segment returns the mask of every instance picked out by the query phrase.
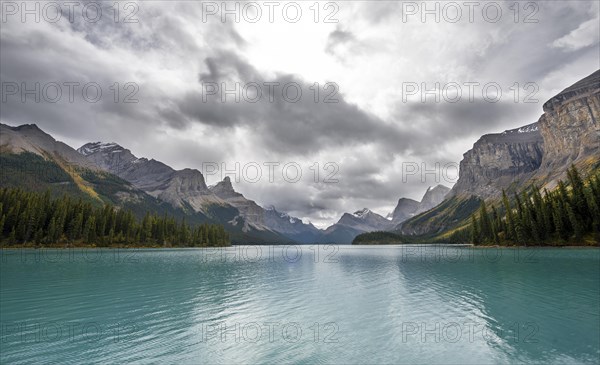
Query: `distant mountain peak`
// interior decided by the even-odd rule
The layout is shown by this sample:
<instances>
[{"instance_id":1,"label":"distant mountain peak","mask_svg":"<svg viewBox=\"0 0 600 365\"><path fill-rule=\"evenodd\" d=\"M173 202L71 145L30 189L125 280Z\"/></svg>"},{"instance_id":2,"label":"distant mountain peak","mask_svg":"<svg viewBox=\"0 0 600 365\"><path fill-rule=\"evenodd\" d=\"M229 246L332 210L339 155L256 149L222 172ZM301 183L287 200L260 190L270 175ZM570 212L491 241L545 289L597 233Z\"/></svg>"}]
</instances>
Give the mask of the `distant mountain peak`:
<instances>
[{"instance_id":1,"label":"distant mountain peak","mask_svg":"<svg viewBox=\"0 0 600 365\"><path fill-rule=\"evenodd\" d=\"M588 95L597 94L600 92L600 70L596 70L595 72L580 80L574 84L566 88L562 91L543 104L543 108L544 112L551 112L556 108L568 101Z\"/></svg>"},{"instance_id":2,"label":"distant mountain peak","mask_svg":"<svg viewBox=\"0 0 600 365\"><path fill-rule=\"evenodd\" d=\"M53 141L57 141L54 137L44 131L35 123L19 125L20 126L11 126L6 124L0 123L1 126L10 130L11 131L19 133L25 136L29 136L31 137L35 136L44 138L47 137Z\"/></svg>"},{"instance_id":3,"label":"distant mountain peak","mask_svg":"<svg viewBox=\"0 0 600 365\"><path fill-rule=\"evenodd\" d=\"M116 143L112 142L90 142L80 147L77 151L85 156L88 156L92 154L100 152L111 153L115 153L125 151L126 149Z\"/></svg>"},{"instance_id":4,"label":"distant mountain peak","mask_svg":"<svg viewBox=\"0 0 600 365\"><path fill-rule=\"evenodd\" d=\"M235 191L232 185L231 180L229 176L226 176L223 180L217 183L214 187L220 191L235 192Z\"/></svg>"},{"instance_id":5,"label":"distant mountain peak","mask_svg":"<svg viewBox=\"0 0 600 365\"><path fill-rule=\"evenodd\" d=\"M450 190L451 189L441 184L438 184L438 185L431 187L433 186L428 187L426 193L429 192L442 191L446 191L446 192Z\"/></svg>"},{"instance_id":6,"label":"distant mountain peak","mask_svg":"<svg viewBox=\"0 0 600 365\"><path fill-rule=\"evenodd\" d=\"M244 198L242 194L236 192L232 185L230 177L226 176L223 180L214 185L209 188L214 194L219 197L226 200L232 198Z\"/></svg>"},{"instance_id":7,"label":"distant mountain peak","mask_svg":"<svg viewBox=\"0 0 600 365\"><path fill-rule=\"evenodd\" d=\"M368 208L364 208L361 210L359 210L353 213L354 216L360 218L362 218L369 214L371 212Z\"/></svg>"},{"instance_id":8,"label":"distant mountain peak","mask_svg":"<svg viewBox=\"0 0 600 365\"><path fill-rule=\"evenodd\" d=\"M14 127L10 127L14 130L20 131L23 130L31 129L35 130L42 131L35 123L30 123L32 124L25 124Z\"/></svg>"},{"instance_id":9,"label":"distant mountain peak","mask_svg":"<svg viewBox=\"0 0 600 365\"><path fill-rule=\"evenodd\" d=\"M87 168L94 169L96 168L86 163L85 158L78 153L69 146L57 140L49 134L40 129L36 124L26 124L18 126L12 126L0 123L0 134L2 137L2 144L7 150L17 154L25 151L33 153L47 158L48 155L59 156L64 160L72 164Z\"/></svg>"},{"instance_id":10,"label":"distant mountain peak","mask_svg":"<svg viewBox=\"0 0 600 365\"><path fill-rule=\"evenodd\" d=\"M396 225L416 215L426 211L436 206L442 202L451 189L441 184L434 186L429 186L420 202L407 198L400 198L392 214L392 220Z\"/></svg>"},{"instance_id":11,"label":"distant mountain peak","mask_svg":"<svg viewBox=\"0 0 600 365\"><path fill-rule=\"evenodd\" d=\"M439 184L434 187L429 187L423 197L416 212L417 214L428 210L436 206L444 200L445 196L449 193L451 189L443 185Z\"/></svg>"}]
</instances>

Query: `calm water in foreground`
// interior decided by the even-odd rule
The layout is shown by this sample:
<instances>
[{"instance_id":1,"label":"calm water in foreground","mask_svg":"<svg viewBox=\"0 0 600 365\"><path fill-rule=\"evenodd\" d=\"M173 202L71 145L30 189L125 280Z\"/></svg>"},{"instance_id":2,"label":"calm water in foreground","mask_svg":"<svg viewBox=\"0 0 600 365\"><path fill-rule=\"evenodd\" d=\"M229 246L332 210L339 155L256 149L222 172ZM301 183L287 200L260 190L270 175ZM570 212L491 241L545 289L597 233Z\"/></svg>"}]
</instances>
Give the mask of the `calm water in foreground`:
<instances>
[{"instance_id":1,"label":"calm water in foreground","mask_svg":"<svg viewBox=\"0 0 600 365\"><path fill-rule=\"evenodd\" d=\"M439 246L389 246L359 247L308 246L266 247L247 246L222 249L158 250L5 250L0 253L0 318L1 324L0 363L196 363L516 363L600 363L600 265L598 249L480 249Z\"/></svg>"}]
</instances>

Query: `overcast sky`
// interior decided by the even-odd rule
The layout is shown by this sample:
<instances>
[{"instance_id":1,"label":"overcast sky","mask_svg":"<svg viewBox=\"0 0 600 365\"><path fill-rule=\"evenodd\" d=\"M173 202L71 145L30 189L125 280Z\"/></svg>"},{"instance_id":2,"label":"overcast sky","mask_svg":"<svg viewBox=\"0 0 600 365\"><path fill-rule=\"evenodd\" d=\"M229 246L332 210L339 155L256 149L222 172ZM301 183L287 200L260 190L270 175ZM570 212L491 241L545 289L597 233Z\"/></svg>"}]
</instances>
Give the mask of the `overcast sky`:
<instances>
[{"instance_id":1,"label":"overcast sky","mask_svg":"<svg viewBox=\"0 0 600 365\"><path fill-rule=\"evenodd\" d=\"M271 8L265 3L227 2L228 9L238 13L238 23L230 13L223 19L222 3L182 1L121 2L117 15L113 2L101 3L102 13L98 16L96 3L80 3L71 11L62 1L60 20L54 6L41 2L39 23L32 14L23 14L22 2L2 2L0 77L4 85L0 119L9 124L37 123L46 132L76 148L89 141L115 141L139 156L157 159L177 168L206 168L206 163L224 164L232 171L238 162L243 171L233 186L249 198L310 221L321 227L335 222L341 214L367 207L386 216L400 197L420 199L427 187L441 183L450 187L462 156L482 134L498 132L536 122L541 114L543 101L600 68L598 1L520 2L517 10L512 1L466 6L464 2L427 2L436 15L424 13L422 2L376 1L320 2L317 11L313 1L290 5L281 1ZM24 103L5 88L16 83L32 89L38 81L42 90L39 104L30 95ZM82 97L82 85L95 82L103 92L95 103ZM439 102L432 93L422 103L422 82L428 90L440 83ZM215 87L241 91L239 103L231 93L224 102ZM416 166L432 169L442 168L425 176L407 174ZM62 97L51 103L56 93L52 81L61 84ZM71 102L65 83L78 83ZM214 184L223 176L219 173L205 176L208 184ZM279 163L270 182L268 164ZM94 100L96 90L91 87L85 97ZM261 166L262 176L256 183L256 165ZM293 183L298 165L303 177ZM494 101L496 85L503 91ZM463 94L457 98L455 85L459 85ZM285 163L288 167L286 179L282 176ZM137 103L124 103L127 96ZM484 96L483 85L491 84ZM282 96L283 85L291 85ZM27 4L35 13L34 1ZM116 97L114 83L120 91ZM302 95L295 94L299 85Z\"/></svg>"}]
</instances>

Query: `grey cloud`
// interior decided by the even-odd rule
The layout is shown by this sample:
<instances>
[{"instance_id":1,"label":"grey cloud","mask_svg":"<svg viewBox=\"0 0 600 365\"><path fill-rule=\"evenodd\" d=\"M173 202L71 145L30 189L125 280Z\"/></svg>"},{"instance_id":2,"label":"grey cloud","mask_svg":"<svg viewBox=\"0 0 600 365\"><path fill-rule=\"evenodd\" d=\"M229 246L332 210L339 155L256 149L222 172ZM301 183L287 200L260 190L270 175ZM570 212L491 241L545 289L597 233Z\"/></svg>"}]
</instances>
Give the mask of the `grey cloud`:
<instances>
[{"instance_id":1,"label":"grey cloud","mask_svg":"<svg viewBox=\"0 0 600 365\"><path fill-rule=\"evenodd\" d=\"M93 81L101 86L104 95L98 103L89 103L81 100L81 85L76 91L75 102L69 102L66 95L67 89L63 87L63 97L58 103L34 102L21 103L18 95L9 98L8 102L2 104L0 119L14 123L37 123L46 130L75 140L102 139L114 138L115 132L131 135L141 139L153 135L153 129L166 123L178 128L185 124L185 119L169 95L160 90L160 86L149 80L138 82L139 90L134 97L139 103L115 103L110 88L117 81L121 87L138 77L129 68L118 66L118 55L135 53L137 57L151 56L153 52L168 54L210 53L210 49L200 49L201 39L195 39L185 23L198 16L198 8L179 1L170 12L166 12L154 3L139 3L138 23L114 23L110 7L114 5L101 3L104 15L99 22L91 23L76 15L72 24L65 13L57 24L10 21L2 25L0 61L0 77L3 82L24 82L30 87L37 82L43 85L49 82L76 82L82 85ZM204 25L208 33L216 35L220 46L244 42L231 25L215 22ZM131 89L121 90L120 99L128 95ZM185 20L181 15L193 18Z\"/></svg>"},{"instance_id":2,"label":"grey cloud","mask_svg":"<svg viewBox=\"0 0 600 365\"><path fill-rule=\"evenodd\" d=\"M341 30L338 26L338 28L329 34L326 48L326 52L333 54L335 53L335 49L338 45L342 45L346 43L355 41L357 39L352 32Z\"/></svg>"},{"instance_id":3,"label":"grey cloud","mask_svg":"<svg viewBox=\"0 0 600 365\"><path fill-rule=\"evenodd\" d=\"M474 102L454 103L441 102L437 103L399 103L396 112L396 119L402 123L407 134L411 135L409 148L421 154L426 154L441 145L470 135L479 136L486 133L503 131L502 125L515 124L519 125L531 123L537 120L538 109L541 109L539 104L519 104L508 101L494 103L476 98Z\"/></svg>"},{"instance_id":4,"label":"grey cloud","mask_svg":"<svg viewBox=\"0 0 600 365\"><path fill-rule=\"evenodd\" d=\"M524 23L524 18L530 11L520 13L520 21L515 23L510 13L506 14L499 23L492 23L481 20L471 24L455 24L458 29L468 30L486 36L488 40L485 49L478 49L455 56L462 62L467 65L472 75L487 77L492 81L503 82L507 84L517 82L541 81L550 73L580 58L589 57L593 54L598 55L598 41L592 46L572 50L567 52L552 45L555 41L568 35L582 24L592 19L599 19L598 10L593 10L593 2L548 1L535 3L538 7L538 11L533 15L532 20L538 20L534 23ZM509 11L507 3L502 3L505 11Z\"/></svg>"},{"instance_id":5,"label":"grey cloud","mask_svg":"<svg viewBox=\"0 0 600 365\"><path fill-rule=\"evenodd\" d=\"M330 33L328 37L325 52L335 58L340 63L346 66L350 65L354 57L363 56L372 56L378 53L387 51L387 45L376 39L358 39L355 34L348 30L343 30L339 25L335 30Z\"/></svg>"},{"instance_id":6,"label":"grey cloud","mask_svg":"<svg viewBox=\"0 0 600 365\"><path fill-rule=\"evenodd\" d=\"M126 62L120 63L119 55L160 62L159 69L149 70L141 78L183 69L190 74L186 85L157 85L151 80L140 82L139 104L114 103L108 95L97 103L22 103L17 100L2 104L0 119L11 124L36 123L50 133L83 143L92 140L116 141L140 155L187 167L200 168L203 161L240 159L247 152L281 161L292 156L330 158L340 165L337 184L313 184L304 181L294 184L242 185L244 194L264 204L274 204L279 210L326 221L344 212L364 207L384 209L404 195L419 200L428 185L436 185L436 181L411 180L405 183L397 166L401 157L430 164L454 162L464 150L455 152L456 156L445 156L447 146L465 145L467 149L480 135L532 123L542 113L541 106L551 89L569 85L560 78L584 77L592 71L567 66L583 60L597 65L599 47L598 41L582 46L568 42L570 35L584 23L597 18L599 13L584 1L572 2L540 2L539 24L498 23L456 24L442 29L449 32L432 35L449 45L435 49L425 42L404 50L360 33L353 23L367 21L373 26L386 25L401 33L391 41L403 43L404 31L411 30L412 24L396 24L399 14L399 2L370 2L356 12L357 19L341 19L339 26L324 39L326 49L341 65L354 65L357 58L369 61L380 53L393 52L402 66L411 61L418 82L427 77L439 82L450 78L473 77L469 79L447 81L495 81L508 88L515 82L537 82L540 87L539 104L515 104L506 99L496 104L478 100L473 103L401 103L398 99L390 118L385 120L349 102L342 89L337 96L340 102L333 104L312 101L312 81L290 73L280 73L271 78L264 70L246 60L241 54L253 46L234 24L216 20L203 24L201 33L194 26L201 22L200 6L192 2L139 2L138 24L113 23L108 15L101 23L76 22L38 28L16 23L1 24L0 79L4 82L94 81L100 83L105 91L114 82L125 82L144 71L128 68ZM202 103L201 82L296 82L302 87L303 97L298 103L284 101L278 88L272 103L265 94L260 102L223 103L213 97ZM453 48L453 39L461 37L463 31L478 35L474 41L477 49ZM398 85L404 80L389 78L390 85L364 85L376 97L380 88ZM180 137L190 130L203 131L196 141ZM550 84L543 83L551 74L560 73ZM557 41L564 42L578 47L555 47ZM389 66L390 75L399 66L393 62ZM77 37L84 41L74 43L67 37ZM111 3L102 3L109 15ZM251 146L249 151L242 150L238 145Z\"/></svg>"},{"instance_id":7,"label":"grey cloud","mask_svg":"<svg viewBox=\"0 0 600 365\"><path fill-rule=\"evenodd\" d=\"M202 82L210 81L240 80L241 84L256 83L261 86L262 97L255 103L240 99L237 103L230 100L224 103L219 95L207 96L204 103L201 91L188 93L180 102L178 108L191 120L201 123L223 128L238 126L245 126L258 130L262 142L268 149L282 153L313 153L325 148L367 143L378 141L395 150L402 149L402 143L407 137L399 132L397 128L347 102L341 92L334 96L339 101L335 103L325 103L323 97L326 93L322 91L318 102L314 101L313 93L309 88L312 84L293 75L279 75L269 80L234 53L226 52L217 57L207 58L206 64L208 71L198 76ZM282 93L283 85L300 85L302 95L297 102L286 101ZM279 87L269 88L263 85L267 82L278 83ZM234 86L234 82L226 82L225 86L231 90ZM289 98L296 98L295 91L290 91Z\"/></svg>"}]
</instances>

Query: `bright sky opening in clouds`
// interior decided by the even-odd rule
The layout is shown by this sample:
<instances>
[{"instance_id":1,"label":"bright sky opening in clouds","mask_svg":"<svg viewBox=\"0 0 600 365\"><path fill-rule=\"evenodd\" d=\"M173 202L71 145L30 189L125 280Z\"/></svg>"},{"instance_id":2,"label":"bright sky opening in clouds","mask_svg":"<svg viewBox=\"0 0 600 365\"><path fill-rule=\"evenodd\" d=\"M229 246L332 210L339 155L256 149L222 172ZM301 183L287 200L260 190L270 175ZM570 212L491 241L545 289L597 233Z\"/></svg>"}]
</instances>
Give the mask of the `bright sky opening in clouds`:
<instances>
[{"instance_id":1,"label":"bright sky opening in clouds","mask_svg":"<svg viewBox=\"0 0 600 365\"><path fill-rule=\"evenodd\" d=\"M176 168L201 168L205 162L234 163L297 162L303 169L302 179L294 184L283 180L233 183L236 189L265 207L270 205L323 227L336 221L342 214L367 207L385 216L401 196L420 200L427 187L439 183L431 179L402 181L402 163L456 164L481 134L499 132L535 122L542 112L542 104L554 94L600 68L598 1L519 2L518 19L515 23L514 2L496 2L503 12L499 22L486 21L481 14L484 1L476 8L474 21L469 21L467 9L458 2L463 12L460 21L421 19L421 14L406 16L407 5L423 2L372 1L318 2L319 21L314 23L314 2L301 2L302 16L296 24L282 18L283 1L275 10L275 22L268 22L268 9L261 1L262 19L256 23L211 15L203 22L203 2L139 1L136 23L113 22L108 3L103 3L105 17L93 24L77 16L72 24L65 16L59 22L21 22L19 17L6 15L1 25L0 76L3 82L98 82L106 92L114 82L139 84L138 104L102 102L91 105L80 100L70 104L3 102L0 120L7 124L37 123L42 129L75 147L96 140L115 141L138 155L163 161ZM295 82L305 87L302 101L296 103L276 102L240 103L202 102L202 81L229 82L233 80L243 82ZM483 100L481 88L476 88L473 102L464 93L459 103L435 102L432 95L423 104L419 93L404 100L403 82L426 83L427 90L450 83L498 83L504 95L496 104ZM338 86L337 104L314 103L307 87L332 81ZM335 184L314 181L311 167L317 161L321 168L330 161L339 165ZM536 103L523 103L525 83L537 84ZM510 88L517 82L520 88L519 102L515 103ZM216 183L221 176L206 176L208 184ZM330 19L338 22L324 23L325 16L337 9ZM444 8L449 2L427 2ZM449 187L453 181L439 181Z\"/></svg>"}]
</instances>

